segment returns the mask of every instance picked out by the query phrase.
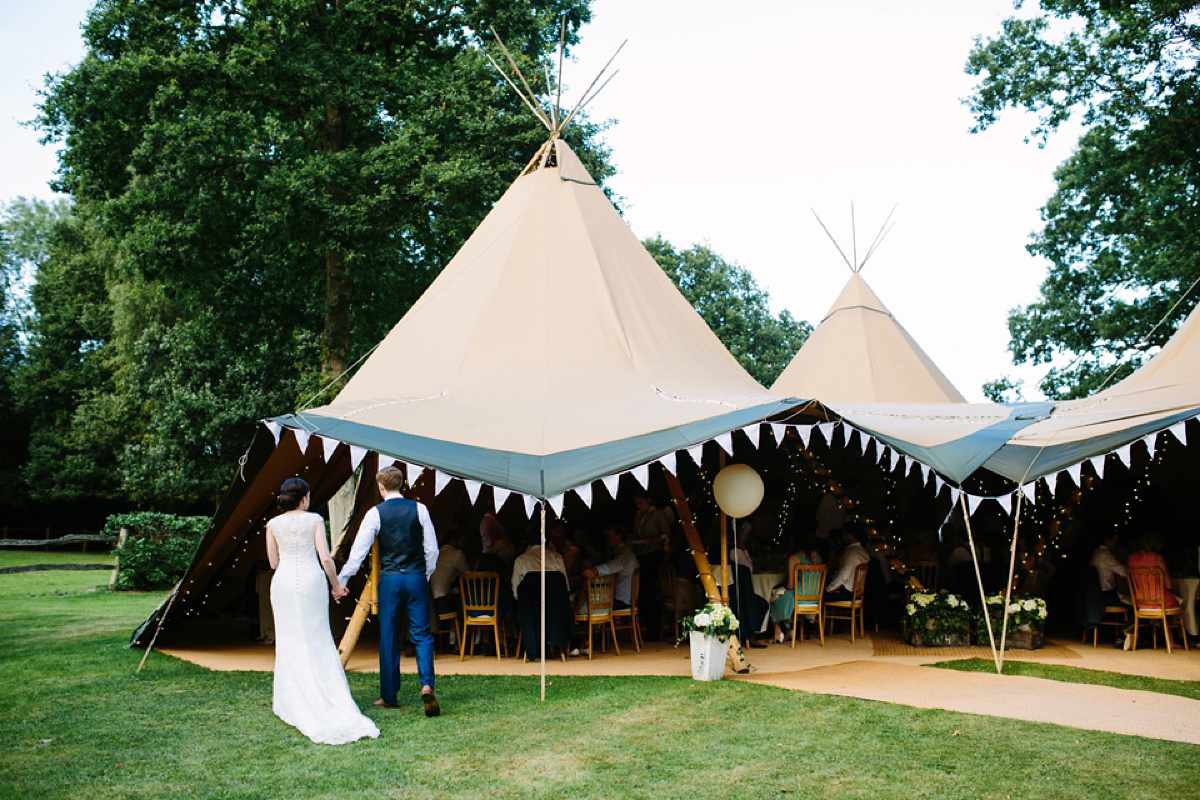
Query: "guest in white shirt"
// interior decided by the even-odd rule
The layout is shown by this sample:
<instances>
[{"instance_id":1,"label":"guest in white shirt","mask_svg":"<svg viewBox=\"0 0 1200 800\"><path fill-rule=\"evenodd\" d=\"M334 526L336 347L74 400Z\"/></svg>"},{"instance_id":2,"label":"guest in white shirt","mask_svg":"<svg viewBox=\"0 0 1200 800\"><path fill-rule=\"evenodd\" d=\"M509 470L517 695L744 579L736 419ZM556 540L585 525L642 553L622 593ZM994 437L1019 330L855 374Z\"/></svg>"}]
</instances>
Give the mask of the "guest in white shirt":
<instances>
[{"instance_id":1,"label":"guest in white shirt","mask_svg":"<svg viewBox=\"0 0 1200 800\"><path fill-rule=\"evenodd\" d=\"M621 609L630 607L632 600L632 583L633 573L639 566L638 560L630 547L624 543L623 538L615 529L609 528L604 531L606 544L612 552L612 559L596 567L583 570L584 578L615 574L614 595L614 608ZM585 592L581 592L580 597L586 601Z\"/></svg>"},{"instance_id":2,"label":"guest in white shirt","mask_svg":"<svg viewBox=\"0 0 1200 800\"><path fill-rule=\"evenodd\" d=\"M870 557L863 546L859 541L859 526L848 522L842 533L843 550L838 565L837 571L827 586L826 593L830 599L851 599L853 595L855 570L858 565L867 563Z\"/></svg>"},{"instance_id":3,"label":"guest in white shirt","mask_svg":"<svg viewBox=\"0 0 1200 800\"><path fill-rule=\"evenodd\" d=\"M1104 600L1107 605L1116 605L1120 603L1117 590L1117 577L1126 577L1126 568L1111 551L1119 545L1119 533L1113 532L1101 544L1092 555L1089 564L1098 571L1100 586Z\"/></svg>"},{"instance_id":4,"label":"guest in white shirt","mask_svg":"<svg viewBox=\"0 0 1200 800\"><path fill-rule=\"evenodd\" d=\"M513 595L517 595L519 586L527 573L541 571L541 555L542 547L540 543L530 544L525 552L516 558L513 565L512 584ZM567 574L564 559L551 545L547 544L546 551L546 572L560 572L566 580Z\"/></svg>"}]
</instances>

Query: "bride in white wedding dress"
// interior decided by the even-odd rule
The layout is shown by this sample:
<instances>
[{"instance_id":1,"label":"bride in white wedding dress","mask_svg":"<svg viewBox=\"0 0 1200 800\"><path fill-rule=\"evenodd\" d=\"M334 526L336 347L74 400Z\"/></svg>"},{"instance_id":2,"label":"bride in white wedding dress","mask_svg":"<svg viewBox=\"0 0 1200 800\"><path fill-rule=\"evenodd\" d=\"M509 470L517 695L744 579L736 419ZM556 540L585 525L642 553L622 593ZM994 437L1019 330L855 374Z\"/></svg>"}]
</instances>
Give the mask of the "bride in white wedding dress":
<instances>
[{"instance_id":1,"label":"bride in white wedding dress","mask_svg":"<svg viewBox=\"0 0 1200 800\"><path fill-rule=\"evenodd\" d=\"M282 485L279 496L281 514L269 521L266 531L269 562L275 571L271 585L271 600L275 623L274 713L317 743L342 744L366 737L377 738L380 732L374 722L360 712L352 697L329 626L328 601L330 587L337 596L342 588L328 550L323 518L307 512L310 488L304 480L292 477Z\"/></svg>"}]
</instances>

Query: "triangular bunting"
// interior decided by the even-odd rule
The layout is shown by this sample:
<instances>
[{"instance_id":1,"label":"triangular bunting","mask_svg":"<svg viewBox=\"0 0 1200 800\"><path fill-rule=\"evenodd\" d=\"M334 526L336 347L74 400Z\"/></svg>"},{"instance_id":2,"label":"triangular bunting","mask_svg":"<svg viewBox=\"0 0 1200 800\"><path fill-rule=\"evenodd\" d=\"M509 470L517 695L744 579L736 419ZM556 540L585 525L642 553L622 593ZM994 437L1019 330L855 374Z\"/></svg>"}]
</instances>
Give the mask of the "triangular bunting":
<instances>
[{"instance_id":1,"label":"triangular bunting","mask_svg":"<svg viewBox=\"0 0 1200 800\"><path fill-rule=\"evenodd\" d=\"M1148 448L1149 457L1153 460L1156 450L1156 443L1157 433L1152 433L1142 438Z\"/></svg>"},{"instance_id":2,"label":"triangular bunting","mask_svg":"<svg viewBox=\"0 0 1200 800\"><path fill-rule=\"evenodd\" d=\"M740 429L747 437L755 449L759 449L760 435L760 426L758 423Z\"/></svg>"},{"instance_id":3,"label":"triangular bunting","mask_svg":"<svg viewBox=\"0 0 1200 800\"><path fill-rule=\"evenodd\" d=\"M918 462L922 477L922 486L927 485L929 481L929 477L931 469L928 465L922 462Z\"/></svg>"},{"instance_id":4,"label":"triangular bunting","mask_svg":"<svg viewBox=\"0 0 1200 800\"><path fill-rule=\"evenodd\" d=\"M272 421L264 421L265 425L271 433L277 446L279 443L281 430L281 426L279 423Z\"/></svg>"},{"instance_id":5,"label":"triangular bunting","mask_svg":"<svg viewBox=\"0 0 1200 800\"><path fill-rule=\"evenodd\" d=\"M500 510L511 494L511 490L505 488L492 486L493 496L493 509L498 512Z\"/></svg>"},{"instance_id":6,"label":"triangular bunting","mask_svg":"<svg viewBox=\"0 0 1200 800\"><path fill-rule=\"evenodd\" d=\"M934 479L935 493L935 497L940 495L942 489L945 484L941 477L935 474Z\"/></svg>"},{"instance_id":7,"label":"triangular bunting","mask_svg":"<svg viewBox=\"0 0 1200 800\"><path fill-rule=\"evenodd\" d=\"M733 455L732 432L726 432L715 437L714 440L727 455Z\"/></svg>"},{"instance_id":8,"label":"triangular bunting","mask_svg":"<svg viewBox=\"0 0 1200 800\"><path fill-rule=\"evenodd\" d=\"M332 459L337 447L341 443L337 440L324 437L320 437L322 442L324 457L327 464Z\"/></svg>"},{"instance_id":9,"label":"triangular bunting","mask_svg":"<svg viewBox=\"0 0 1200 800\"><path fill-rule=\"evenodd\" d=\"M637 482L645 489L649 489L649 464L642 464L630 470L630 473Z\"/></svg>"},{"instance_id":10,"label":"triangular bunting","mask_svg":"<svg viewBox=\"0 0 1200 800\"><path fill-rule=\"evenodd\" d=\"M476 480L464 479L464 483L470 500L471 505L474 505L480 492L482 485L482 481Z\"/></svg>"},{"instance_id":11,"label":"triangular bunting","mask_svg":"<svg viewBox=\"0 0 1200 800\"><path fill-rule=\"evenodd\" d=\"M951 486L950 491L951 502L952 506L958 503L960 495L962 494L961 490L955 487Z\"/></svg>"},{"instance_id":12,"label":"triangular bunting","mask_svg":"<svg viewBox=\"0 0 1200 800\"><path fill-rule=\"evenodd\" d=\"M593 490L591 482L575 488L574 490L576 494L586 507L591 508L593 496Z\"/></svg>"},{"instance_id":13,"label":"triangular bunting","mask_svg":"<svg viewBox=\"0 0 1200 800\"><path fill-rule=\"evenodd\" d=\"M1099 478L1103 478L1106 459L1106 455L1100 455L1090 458L1089 460L1096 474Z\"/></svg>"},{"instance_id":14,"label":"triangular bunting","mask_svg":"<svg viewBox=\"0 0 1200 800\"><path fill-rule=\"evenodd\" d=\"M794 429L801 440L802 445L805 449L809 449L809 444L811 437L813 426L810 425L806 426L788 426Z\"/></svg>"},{"instance_id":15,"label":"triangular bunting","mask_svg":"<svg viewBox=\"0 0 1200 800\"><path fill-rule=\"evenodd\" d=\"M351 469L352 471L358 468L368 451L366 448L350 445L351 465Z\"/></svg>"},{"instance_id":16,"label":"triangular bunting","mask_svg":"<svg viewBox=\"0 0 1200 800\"><path fill-rule=\"evenodd\" d=\"M1015 500L1015 492L1007 495L995 498L1007 515L1011 516L1013 512L1013 508Z\"/></svg>"},{"instance_id":17,"label":"triangular bunting","mask_svg":"<svg viewBox=\"0 0 1200 800\"><path fill-rule=\"evenodd\" d=\"M392 466L396 464L396 459L393 457L385 455L381 453L378 457L377 471Z\"/></svg>"},{"instance_id":18,"label":"triangular bunting","mask_svg":"<svg viewBox=\"0 0 1200 800\"><path fill-rule=\"evenodd\" d=\"M822 423L817 426L825 440L827 446L832 446L833 437L834 423Z\"/></svg>"},{"instance_id":19,"label":"triangular bunting","mask_svg":"<svg viewBox=\"0 0 1200 800\"><path fill-rule=\"evenodd\" d=\"M424 471L424 467L415 464L413 465L409 465L406 474L406 479L410 488L414 488L420 479L422 474Z\"/></svg>"},{"instance_id":20,"label":"triangular bunting","mask_svg":"<svg viewBox=\"0 0 1200 800\"><path fill-rule=\"evenodd\" d=\"M1131 449L1132 444L1127 444L1115 451L1117 456L1126 467L1130 467Z\"/></svg>"},{"instance_id":21,"label":"triangular bunting","mask_svg":"<svg viewBox=\"0 0 1200 800\"><path fill-rule=\"evenodd\" d=\"M604 477L602 481L611 499L616 499L618 491L620 475L619 474L615 474Z\"/></svg>"},{"instance_id":22,"label":"triangular bunting","mask_svg":"<svg viewBox=\"0 0 1200 800\"><path fill-rule=\"evenodd\" d=\"M664 455L660 457L659 462L666 471L673 475L676 475L677 461L677 454L673 452Z\"/></svg>"},{"instance_id":23,"label":"triangular bunting","mask_svg":"<svg viewBox=\"0 0 1200 800\"><path fill-rule=\"evenodd\" d=\"M443 472L435 470L434 475L434 495L440 495L453 478L453 476Z\"/></svg>"},{"instance_id":24,"label":"triangular bunting","mask_svg":"<svg viewBox=\"0 0 1200 800\"><path fill-rule=\"evenodd\" d=\"M861 453L864 457L871 444L873 438L863 430L858 432L860 443Z\"/></svg>"},{"instance_id":25,"label":"triangular bunting","mask_svg":"<svg viewBox=\"0 0 1200 800\"><path fill-rule=\"evenodd\" d=\"M1186 423L1185 421L1181 421L1168 429L1180 444L1187 445Z\"/></svg>"},{"instance_id":26,"label":"triangular bunting","mask_svg":"<svg viewBox=\"0 0 1200 800\"><path fill-rule=\"evenodd\" d=\"M301 454L305 454L307 449L311 434L308 430L300 429L292 429L292 430Z\"/></svg>"},{"instance_id":27,"label":"triangular bunting","mask_svg":"<svg viewBox=\"0 0 1200 800\"><path fill-rule=\"evenodd\" d=\"M787 429L785 425L772 423L770 425L777 447L783 443Z\"/></svg>"},{"instance_id":28,"label":"triangular bunting","mask_svg":"<svg viewBox=\"0 0 1200 800\"><path fill-rule=\"evenodd\" d=\"M1036 504L1036 481L1021 486L1021 490L1025 496L1027 501L1031 504Z\"/></svg>"},{"instance_id":29,"label":"triangular bunting","mask_svg":"<svg viewBox=\"0 0 1200 800\"><path fill-rule=\"evenodd\" d=\"M522 495L524 502L525 513L527 518L532 518L534 509L535 509L539 499L531 495Z\"/></svg>"},{"instance_id":30,"label":"triangular bunting","mask_svg":"<svg viewBox=\"0 0 1200 800\"><path fill-rule=\"evenodd\" d=\"M561 518L564 502L565 494L559 494L549 499L549 503L557 518Z\"/></svg>"},{"instance_id":31,"label":"triangular bunting","mask_svg":"<svg viewBox=\"0 0 1200 800\"><path fill-rule=\"evenodd\" d=\"M973 515L984 498L983 497L967 494L966 499L967 507L969 515Z\"/></svg>"},{"instance_id":32,"label":"triangular bunting","mask_svg":"<svg viewBox=\"0 0 1200 800\"><path fill-rule=\"evenodd\" d=\"M879 462L886 470L890 470L892 465L892 459L893 451L889 448L886 447L882 449L882 453Z\"/></svg>"},{"instance_id":33,"label":"triangular bunting","mask_svg":"<svg viewBox=\"0 0 1200 800\"><path fill-rule=\"evenodd\" d=\"M703 451L703 444L698 444L686 449L686 451L693 461L696 466L700 467L702 463Z\"/></svg>"},{"instance_id":34,"label":"triangular bunting","mask_svg":"<svg viewBox=\"0 0 1200 800\"><path fill-rule=\"evenodd\" d=\"M1078 488L1082 486L1081 478L1082 462L1080 462L1068 467L1067 471Z\"/></svg>"}]
</instances>

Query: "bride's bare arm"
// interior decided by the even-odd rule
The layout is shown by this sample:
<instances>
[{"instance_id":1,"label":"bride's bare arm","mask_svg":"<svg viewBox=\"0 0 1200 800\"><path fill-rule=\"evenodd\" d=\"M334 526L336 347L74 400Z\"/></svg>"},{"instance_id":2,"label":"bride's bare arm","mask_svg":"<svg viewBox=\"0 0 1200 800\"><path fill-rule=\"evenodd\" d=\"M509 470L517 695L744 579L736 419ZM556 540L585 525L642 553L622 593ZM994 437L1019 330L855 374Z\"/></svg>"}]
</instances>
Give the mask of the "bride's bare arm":
<instances>
[{"instance_id":1,"label":"bride's bare arm","mask_svg":"<svg viewBox=\"0 0 1200 800\"><path fill-rule=\"evenodd\" d=\"M330 555L323 522L319 516L315 515L313 532L315 544L320 562L330 584L331 589L336 593L342 585L338 578L335 565Z\"/></svg>"},{"instance_id":2,"label":"bride's bare arm","mask_svg":"<svg viewBox=\"0 0 1200 800\"><path fill-rule=\"evenodd\" d=\"M279 552L278 545L272 532L269 522L266 530L267 550L269 563L272 570L277 569L279 561Z\"/></svg>"}]
</instances>

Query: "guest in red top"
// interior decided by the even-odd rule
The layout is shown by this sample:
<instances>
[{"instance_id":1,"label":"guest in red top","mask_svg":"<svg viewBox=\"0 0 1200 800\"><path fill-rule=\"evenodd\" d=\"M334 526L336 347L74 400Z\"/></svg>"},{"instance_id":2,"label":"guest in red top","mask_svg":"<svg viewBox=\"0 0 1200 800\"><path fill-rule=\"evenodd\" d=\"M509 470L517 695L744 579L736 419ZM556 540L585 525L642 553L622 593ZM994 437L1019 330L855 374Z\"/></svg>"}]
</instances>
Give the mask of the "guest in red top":
<instances>
[{"instance_id":1,"label":"guest in red top","mask_svg":"<svg viewBox=\"0 0 1200 800\"><path fill-rule=\"evenodd\" d=\"M1138 541L1138 550L1129 556L1128 563L1128 568L1159 568L1163 575L1163 584L1165 591L1173 588L1169 570L1161 554L1163 542L1161 535L1155 532L1150 532L1142 535ZM1169 610L1181 607L1179 600L1171 591L1166 591L1165 608ZM1158 598L1144 597L1138 599L1149 604L1157 604Z\"/></svg>"}]
</instances>

